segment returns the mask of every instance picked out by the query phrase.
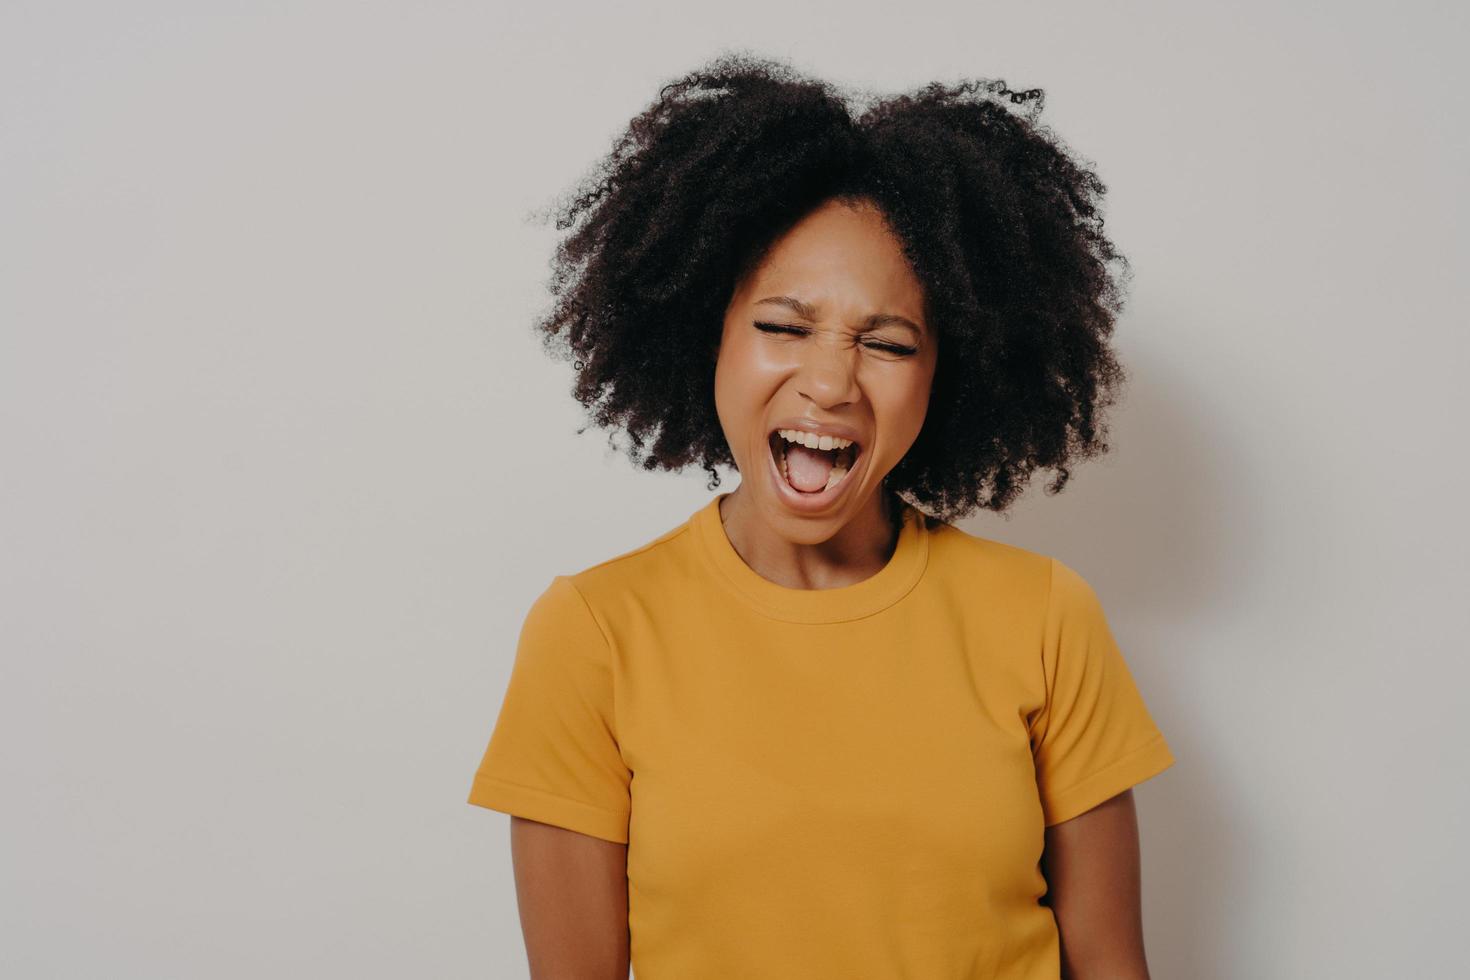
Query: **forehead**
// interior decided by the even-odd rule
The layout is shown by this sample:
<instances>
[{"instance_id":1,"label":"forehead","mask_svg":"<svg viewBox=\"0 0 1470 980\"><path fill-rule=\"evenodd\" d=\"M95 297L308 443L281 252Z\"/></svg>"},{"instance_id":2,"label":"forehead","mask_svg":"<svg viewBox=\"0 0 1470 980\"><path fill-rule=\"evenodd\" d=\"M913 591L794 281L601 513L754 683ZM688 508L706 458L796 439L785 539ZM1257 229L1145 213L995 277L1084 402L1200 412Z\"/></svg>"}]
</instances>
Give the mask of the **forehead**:
<instances>
[{"instance_id":1,"label":"forehead","mask_svg":"<svg viewBox=\"0 0 1470 980\"><path fill-rule=\"evenodd\" d=\"M922 323L923 289L903 252L902 244L875 208L830 201L805 217L773 244L742 286L737 298L748 303L773 295L790 295L816 308L823 317L847 318L879 313L898 314Z\"/></svg>"}]
</instances>

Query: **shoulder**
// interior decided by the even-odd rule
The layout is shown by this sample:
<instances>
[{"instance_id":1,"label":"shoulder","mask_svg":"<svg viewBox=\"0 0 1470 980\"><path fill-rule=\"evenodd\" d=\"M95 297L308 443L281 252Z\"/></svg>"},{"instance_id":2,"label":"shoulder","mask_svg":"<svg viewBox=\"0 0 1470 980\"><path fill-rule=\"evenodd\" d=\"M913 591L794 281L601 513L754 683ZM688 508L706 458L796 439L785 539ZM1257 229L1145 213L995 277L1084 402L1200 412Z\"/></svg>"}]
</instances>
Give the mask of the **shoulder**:
<instances>
[{"instance_id":1,"label":"shoulder","mask_svg":"<svg viewBox=\"0 0 1470 980\"><path fill-rule=\"evenodd\" d=\"M578 594L588 607L597 612L640 598L675 592L697 573L697 543L691 518L642 543L578 570L556 576Z\"/></svg>"},{"instance_id":2,"label":"shoulder","mask_svg":"<svg viewBox=\"0 0 1470 980\"><path fill-rule=\"evenodd\" d=\"M1087 607L1098 604L1097 594L1084 576L1060 558L1049 554L970 533L948 524L940 524L930 532L932 562L942 575L959 576L972 581L982 581L990 585L1007 582L1052 606L1067 608Z\"/></svg>"},{"instance_id":3,"label":"shoulder","mask_svg":"<svg viewBox=\"0 0 1470 980\"><path fill-rule=\"evenodd\" d=\"M940 583L973 594L980 592L1030 606L1046 604L1055 568L1060 562L1048 554L968 532L950 524L940 524L930 530L930 571Z\"/></svg>"}]
</instances>

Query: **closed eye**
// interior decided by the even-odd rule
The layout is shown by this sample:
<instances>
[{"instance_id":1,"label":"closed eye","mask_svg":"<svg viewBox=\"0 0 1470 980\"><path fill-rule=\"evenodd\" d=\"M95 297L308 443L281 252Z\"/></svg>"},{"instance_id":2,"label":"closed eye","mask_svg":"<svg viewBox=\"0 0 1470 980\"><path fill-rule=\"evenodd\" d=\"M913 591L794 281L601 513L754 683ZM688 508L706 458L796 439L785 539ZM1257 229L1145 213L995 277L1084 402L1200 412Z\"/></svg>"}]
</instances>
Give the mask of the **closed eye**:
<instances>
[{"instance_id":1,"label":"closed eye","mask_svg":"<svg viewBox=\"0 0 1470 980\"><path fill-rule=\"evenodd\" d=\"M788 333L800 335L807 332L805 329L796 327L764 322L755 322L756 328L764 332L771 333Z\"/></svg>"},{"instance_id":2,"label":"closed eye","mask_svg":"<svg viewBox=\"0 0 1470 980\"><path fill-rule=\"evenodd\" d=\"M809 333L808 329L794 326L757 321L753 324L757 329L767 333L802 335ZM917 348L875 341L863 345L872 349L881 350L901 356L908 356L917 353Z\"/></svg>"}]
</instances>

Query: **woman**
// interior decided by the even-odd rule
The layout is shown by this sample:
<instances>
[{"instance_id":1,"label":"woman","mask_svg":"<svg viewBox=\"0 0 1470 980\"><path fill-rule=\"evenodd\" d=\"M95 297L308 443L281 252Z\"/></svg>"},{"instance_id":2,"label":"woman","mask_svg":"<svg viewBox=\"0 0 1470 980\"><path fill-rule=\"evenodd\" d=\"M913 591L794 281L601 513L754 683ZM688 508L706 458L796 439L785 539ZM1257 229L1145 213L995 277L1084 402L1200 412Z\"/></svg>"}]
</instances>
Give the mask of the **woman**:
<instances>
[{"instance_id":1,"label":"woman","mask_svg":"<svg viewBox=\"0 0 1470 980\"><path fill-rule=\"evenodd\" d=\"M701 465L719 486L718 466L734 466L741 482L647 544L550 583L525 617L507 692L468 801L512 815L513 860L527 954L535 977L626 977L630 963L639 980L738 978L1145 978L1133 786L1173 764L1087 582L1059 560L960 531L951 521L980 507L1004 511L1036 467L1056 468L1059 493L1071 461L1106 450L1100 414L1124 376L1107 343L1119 305L1114 253L1095 207L1104 187L1035 122L1042 93L977 82L878 102L855 117L832 87L770 62L729 55L665 88L559 220L559 228L586 219L562 244L554 286L561 299L541 328L576 359L575 394L600 425L629 432L632 456L648 469Z\"/></svg>"}]
</instances>

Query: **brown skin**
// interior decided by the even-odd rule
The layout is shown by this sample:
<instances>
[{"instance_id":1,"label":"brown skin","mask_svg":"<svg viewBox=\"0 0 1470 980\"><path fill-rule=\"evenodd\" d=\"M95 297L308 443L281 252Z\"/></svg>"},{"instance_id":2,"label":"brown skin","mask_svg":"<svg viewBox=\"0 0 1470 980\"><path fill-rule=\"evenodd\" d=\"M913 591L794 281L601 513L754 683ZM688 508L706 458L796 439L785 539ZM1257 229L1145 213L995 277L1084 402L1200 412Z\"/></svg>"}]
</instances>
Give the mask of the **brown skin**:
<instances>
[{"instance_id":1,"label":"brown skin","mask_svg":"<svg viewBox=\"0 0 1470 980\"><path fill-rule=\"evenodd\" d=\"M723 432L743 480L721 503L721 516L732 545L748 565L768 580L792 588L834 588L862 581L884 567L898 538L878 487L916 440L925 418L938 354L938 336L925 324L923 289L878 210L830 202L795 224L736 289L727 307L716 362L715 401ZM821 515L795 514L778 498L768 480L769 432L778 421L793 417L855 426L862 450L846 480L855 482L832 511ZM786 305L761 301L784 295L809 306L816 319L808 320ZM911 321L915 327L890 322L869 329L862 321L874 313L893 314ZM756 321L801 329L805 334L768 333L756 328ZM905 357L884 345L918 349Z\"/></svg>"},{"instance_id":2,"label":"brown skin","mask_svg":"<svg viewBox=\"0 0 1470 980\"><path fill-rule=\"evenodd\" d=\"M743 560L766 579L791 588L822 589L855 584L877 573L891 557L897 538L880 484L916 440L926 415L939 349L937 333L924 320L923 290L880 212L869 206L827 202L784 235L731 296L715 356L716 409L743 482L721 502L727 536ZM626 846L516 817L512 819L512 849L521 919L533 980L627 979L629 964ZM1136 814L1130 789L1082 815L1046 829L1042 868L1061 937L1064 980L1148 980L1142 939ZM847 479L857 481L829 512L817 515L793 513L769 485L767 435L777 421L795 417L854 426L863 450ZM809 319L787 305L762 301L775 296L791 297L808 307ZM866 324L871 314L894 314L913 323ZM755 321L797 328L800 334L763 332ZM884 344L916 349L907 356L881 348Z\"/></svg>"},{"instance_id":3,"label":"brown skin","mask_svg":"<svg viewBox=\"0 0 1470 980\"><path fill-rule=\"evenodd\" d=\"M1048 901L1057 920L1061 941L1062 980L1150 980L1145 957L1141 910L1140 851L1135 802L1131 788L1080 815L1046 829L1041 869L1048 882Z\"/></svg>"},{"instance_id":4,"label":"brown skin","mask_svg":"<svg viewBox=\"0 0 1470 980\"><path fill-rule=\"evenodd\" d=\"M511 816L511 847L521 924L532 980L627 980L630 967L626 866L627 846L536 821Z\"/></svg>"}]
</instances>

